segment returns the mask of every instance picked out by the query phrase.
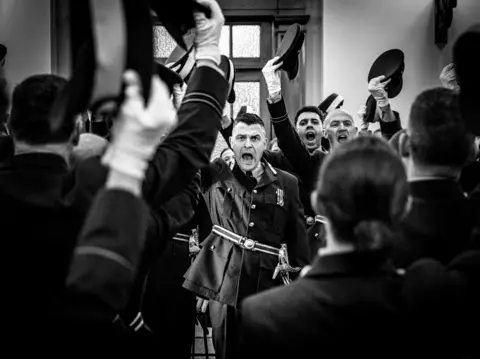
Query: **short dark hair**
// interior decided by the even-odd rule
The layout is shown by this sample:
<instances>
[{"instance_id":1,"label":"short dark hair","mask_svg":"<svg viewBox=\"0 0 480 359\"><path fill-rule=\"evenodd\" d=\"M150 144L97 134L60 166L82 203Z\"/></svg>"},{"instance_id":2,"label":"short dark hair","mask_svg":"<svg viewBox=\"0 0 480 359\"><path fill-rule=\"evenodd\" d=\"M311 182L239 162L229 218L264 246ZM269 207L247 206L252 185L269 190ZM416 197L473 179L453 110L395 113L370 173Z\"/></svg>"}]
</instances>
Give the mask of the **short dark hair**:
<instances>
[{"instance_id":1,"label":"short dark hair","mask_svg":"<svg viewBox=\"0 0 480 359\"><path fill-rule=\"evenodd\" d=\"M472 155L473 144L473 135L468 132L466 124L461 115L459 107L459 96L455 91L444 88L433 88L425 91L418 95L411 108L408 127L409 131L411 155L414 161L424 165L439 166L443 166L458 169L463 168Z\"/></svg>"},{"instance_id":2,"label":"short dark hair","mask_svg":"<svg viewBox=\"0 0 480 359\"><path fill-rule=\"evenodd\" d=\"M265 125L263 121L258 115L251 113L243 113L238 115L234 122L234 126L235 126L240 123L244 123L248 125L253 125L258 124L265 128Z\"/></svg>"},{"instance_id":3,"label":"short dark hair","mask_svg":"<svg viewBox=\"0 0 480 359\"><path fill-rule=\"evenodd\" d=\"M58 130L52 131L50 125L50 117L53 106L58 96L66 84L67 80L57 75L45 74L30 76L14 88L12 99L12 108L8 123L11 132L15 140L25 141L30 144L35 144L58 143L67 142L71 137L75 129L75 125L74 121L64 121Z\"/></svg>"},{"instance_id":4,"label":"short dark hair","mask_svg":"<svg viewBox=\"0 0 480 359\"><path fill-rule=\"evenodd\" d=\"M297 111L297 112L294 119L294 125L296 126L298 119L299 116L303 113L308 112L312 112L318 114L322 123L324 122L325 116L324 114L318 107L314 106L305 106L301 108Z\"/></svg>"},{"instance_id":5,"label":"short dark hair","mask_svg":"<svg viewBox=\"0 0 480 359\"><path fill-rule=\"evenodd\" d=\"M384 139L374 136L361 136L355 138L334 150L326 159L321 166L319 179L316 190L317 200L317 212L327 217L338 240L347 243L354 244L359 251L373 251L390 249L396 237L394 228L405 212L408 195L407 179L405 169L400 159Z\"/></svg>"}]
</instances>

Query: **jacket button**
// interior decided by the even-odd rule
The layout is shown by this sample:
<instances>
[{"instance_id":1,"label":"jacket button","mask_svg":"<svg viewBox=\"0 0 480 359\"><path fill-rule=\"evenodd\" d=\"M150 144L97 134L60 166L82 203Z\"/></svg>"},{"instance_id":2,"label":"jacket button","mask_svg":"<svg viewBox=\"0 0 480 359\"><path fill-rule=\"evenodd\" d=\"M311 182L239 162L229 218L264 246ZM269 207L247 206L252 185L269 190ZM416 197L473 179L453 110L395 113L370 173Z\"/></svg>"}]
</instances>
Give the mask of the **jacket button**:
<instances>
[{"instance_id":1,"label":"jacket button","mask_svg":"<svg viewBox=\"0 0 480 359\"><path fill-rule=\"evenodd\" d=\"M256 188L255 190L254 188L253 193L256 194L257 192Z\"/></svg>"},{"instance_id":2,"label":"jacket button","mask_svg":"<svg viewBox=\"0 0 480 359\"><path fill-rule=\"evenodd\" d=\"M313 236L318 237L319 235L319 233L315 233L315 235Z\"/></svg>"},{"instance_id":3,"label":"jacket button","mask_svg":"<svg viewBox=\"0 0 480 359\"><path fill-rule=\"evenodd\" d=\"M253 227L254 226L254 222L250 222L249 225L249 227Z\"/></svg>"},{"instance_id":4,"label":"jacket button","mask_svg":"<svg viewBox=\"0 0 480 359\"><path fill-rule=\"evenodd\" d=\"M216 249L215 248L215 245L213 245L209 248L212 250Z\"/></svg>"},{"instance_id":5,"label":"jacket button","mask_svg":"<svg viewBox=\"0 0 480 359\"><path fill-rule=\"evenodd\" d=\"M254 205L253 203L251 206L251 209L255 209L256 207L255 203Z\"/></svg>"}]
</instances>

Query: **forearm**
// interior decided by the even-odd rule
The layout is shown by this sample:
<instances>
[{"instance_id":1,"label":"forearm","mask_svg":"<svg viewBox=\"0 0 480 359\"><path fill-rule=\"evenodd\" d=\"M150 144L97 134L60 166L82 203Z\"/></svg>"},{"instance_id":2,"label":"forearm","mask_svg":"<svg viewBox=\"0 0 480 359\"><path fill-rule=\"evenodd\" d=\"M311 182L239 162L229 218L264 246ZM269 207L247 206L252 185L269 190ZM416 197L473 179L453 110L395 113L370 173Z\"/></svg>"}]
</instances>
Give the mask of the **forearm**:
<instances>
[{"instance_id":1,"label":"forearm","mask_svg":"<svg viewBox=\"0 0 480 359\"><path fill-rule=\"evenodd\" d=\"M228 90L228 82L215 70L204 66L196 69L189 83L186 94L178 113L179 125L158 148L149 169L144 192L148 201L155 197L167 200L187 186L193 178L198 170L207 167L210 163L210 155L214 147L220 126L220 121Z\"/></svg>"},{"instance_id":2,"label":"forearm","mask_svg":"<svg viewBox=\"0 0 480 359\"><path fill-rule=\"evenodd\" d=\"M400 118L400 116L396 113L391 110L389 111L393 114L387 116L393 116L394 121L387 121L381 120L380 123L380 127L382 135L382 136L388 140L394 136L398 131L402 130L402 126Z\"/></svg>"},{"instance_id":3,"label":"forearm","mask_svg":"<svg viewBox=\"0 0 480 359\"><path fill-rule=\"evenodd\" d=\"M286 109L284 100L280 96L280 101L275 98L276 102L268 103L268 107L275 133L278 139L279 146L282 152L293 168L294 172L303 177L308 173L308 169L310 168L311 157L310 153L301 140L290 120Z\"/></svg>"}]
</instances>

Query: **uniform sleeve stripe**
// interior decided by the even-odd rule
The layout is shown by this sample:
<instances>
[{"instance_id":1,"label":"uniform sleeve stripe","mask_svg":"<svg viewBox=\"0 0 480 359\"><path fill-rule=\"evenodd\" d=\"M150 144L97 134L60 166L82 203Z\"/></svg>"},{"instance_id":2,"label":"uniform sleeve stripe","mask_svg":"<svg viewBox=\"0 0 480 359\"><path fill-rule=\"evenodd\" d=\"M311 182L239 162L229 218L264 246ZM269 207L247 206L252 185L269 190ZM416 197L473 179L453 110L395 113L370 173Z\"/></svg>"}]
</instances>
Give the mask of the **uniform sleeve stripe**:
<instances>
[{"instance_id":1,"label":"uniform sleeve stripe","mask_svg":"<svg viewBox=\"0 0 480 359\"><path fill-rule=\"evenodd\" d=\"M126 268L132 271L135 271L135 267L125 258L117 253L104 248L93 246L80 246L75 251L75 255L94 255L103 257L116 262Z\"/></svg>"},{"instance_id":2,"label":"uniform sleeve stripe","mask_svg":"<svg viewBox=\"0 0 480 359\"><path fill-rule=\"evenodd\" d=\"M208 94L201 92L190 92L192 93L188 93L185 97L185 99L190 99L191 97L198 98L205 98L211 101L213 105L217 107L221 113L223 110L223 109L219 102L218 102L216 98Z\"/></svg>"},{"instance_id":3,"label":"uniform sleeve stripe","mask_svg":"<svg viewBox=\"0 0 480 359\"><path fill-rule=\"evenodd\" d=\"M222 116L222 112L213 104L209 101L203 99L195 98L197 99L192 99L188 98L190 99L183 100L182 104L191 103L189 102L198 103L204 103L208 105L214 109L221 118Z\"/></svg>"},{"instance_id":4,"label":"uniform sleeve stripe","mask_svg":"<svg viewBox=\"0 0 480 359\"><path fill-rule=\"evenodd\" d=\"M275 122L281 122L287 119L288 119L288 114L285 114L280 117L271 117L272 121Z\"/></svg>"}]
</instances>

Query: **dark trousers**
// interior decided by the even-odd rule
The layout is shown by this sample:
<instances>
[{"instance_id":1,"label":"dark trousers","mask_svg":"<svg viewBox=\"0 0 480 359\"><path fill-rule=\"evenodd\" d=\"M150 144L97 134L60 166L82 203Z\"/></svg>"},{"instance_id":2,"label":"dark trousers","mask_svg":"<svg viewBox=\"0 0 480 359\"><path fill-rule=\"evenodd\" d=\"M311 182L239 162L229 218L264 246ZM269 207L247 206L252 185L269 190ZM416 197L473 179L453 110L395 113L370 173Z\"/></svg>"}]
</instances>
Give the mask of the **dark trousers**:
<instances>
[{"instance_id":1,"label":"dark trousers","mask_svg":"<svg viewBox=\"0 0 480 359\"><path fill-rule=\"evenodd\" d=\"M236 327L235 323L236 317L236 308L234 307L225 305L218 302L210 301L209 304L209 310L212 327L212 337L216 355L216 359L228 359L235 358L236 346Z\"/></svg>"}]
</instances>

